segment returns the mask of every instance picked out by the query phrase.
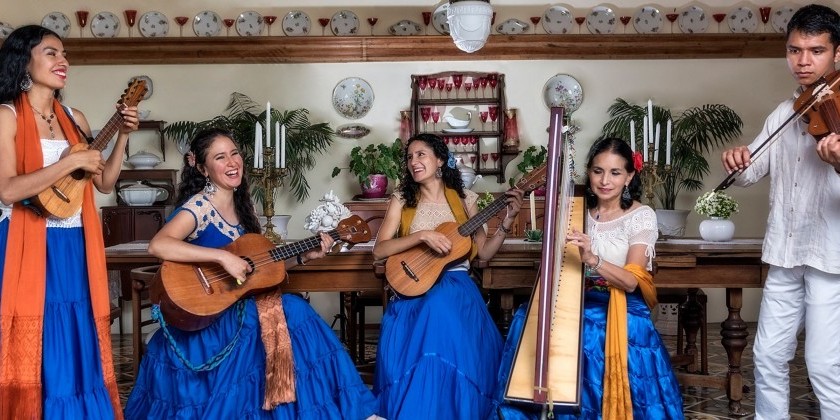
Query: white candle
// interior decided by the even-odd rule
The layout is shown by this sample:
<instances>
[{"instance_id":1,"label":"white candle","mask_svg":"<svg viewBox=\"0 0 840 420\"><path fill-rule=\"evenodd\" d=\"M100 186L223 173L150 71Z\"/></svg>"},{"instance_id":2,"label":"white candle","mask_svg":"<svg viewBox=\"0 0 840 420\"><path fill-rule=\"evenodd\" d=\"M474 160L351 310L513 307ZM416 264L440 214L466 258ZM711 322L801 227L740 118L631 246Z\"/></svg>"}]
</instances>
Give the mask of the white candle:
<instances>
[{"instance_id":1,"label":"white candle","mask_svg":"<svg viewBox=\"0 0 840 420\"><path fill-rule=\"evenodd\" d=\"M261 124L257 121L255 128L255 136L254 159L254 168L262 168L262 128Z\"/></svg>"},{"instance_id":2,"label":"white candle","mask_svg":"<svg viewBox=\"0 0 840 420\"><path fill-rule=\"evenodd\" d=\"M648 153L648 120L646 117L643 121L643 162L647 162L649 158Z\"/></svg>"},{"instance_id":3,"label":"white candle","mask_svg":"<svg viewBox=\"0 0 840 420\"><path fill-rule=\"evenodd\" d=\"M281 135L280 140L280 167L285 169L286 165L286 132L285 125L281 125L280 128Z\"/></svg>"},{"instance_id":4,"label":"white candle","mask_svg":"<svg viewBox=\"0 0 840 420\"><path fill-rule=\"evenodd\" d=\"M275 123L275 168L281 168L280 153L281 155L280 146L280 125L279 121Z\"/></svg>"},{"instance_id":5,"label":"white candle","mask_svg":"<svg viewBox=\"0 0 840 420\"><path fill-rule=\"evenodd\" d=\"M530 207L531 229L535 230L537 229L536 222L535 198L535 195L532 190L529 200Z\"/></svg>"},{"instance_id":6,"label":"white candle","mask_svg":"<svg viewBox=\"0 0 840 420\"><path fill-rule=\"evenodd\" d=\"M660 129L660 124L656 122L655 131L655 141L651 142L653 143L652 147L654 148L654 154L653 159L654 163L658 163L658 156L660 149L661 144Z\"/></svg>"},{"instance_id":7,"label":"white candle","mask_svg":"<svg viewBox=\"0 0 840 420\"><path fill-rule=\"evenodd\" d=\"M266 121L265 125L266 129L266 137L265 146L267 147L271 147L271 127L270 123L271 113L271 107L270 102L267 102Z\"/></svg>"},{"instance_id":8,"label":"white candle","mask_svg":"<svg viewBox=\"0 0 840 420\"><path fill-rule=\"evenodd\" d=\"M666 126L666 152L665 161L666 165L670 165L671 161L671 137L672 125L672 121L669 119Z\"/></svg>"},{"instance_id":9,"label":"white candle","mask_svg":"<svg viewBox=\"0 0 840 420\"><path fill-rule=\"evenodd\" d=\"M635 153L635 125L634 120L630 120L630 141L631 151Z\"/></svg>"},{"instance_id":10,"label":"white candle","mask_svg":"<svg viewBox=\"0 0 840 420\"><path fill-rule=\"evenodd\" d=\"M653 142L654 130L654 120L652 104L652 100L648 99L648 111L647 115L648 119L648 131L649 129L648 137L649 141Z\"/></svg>"}]
</instances>

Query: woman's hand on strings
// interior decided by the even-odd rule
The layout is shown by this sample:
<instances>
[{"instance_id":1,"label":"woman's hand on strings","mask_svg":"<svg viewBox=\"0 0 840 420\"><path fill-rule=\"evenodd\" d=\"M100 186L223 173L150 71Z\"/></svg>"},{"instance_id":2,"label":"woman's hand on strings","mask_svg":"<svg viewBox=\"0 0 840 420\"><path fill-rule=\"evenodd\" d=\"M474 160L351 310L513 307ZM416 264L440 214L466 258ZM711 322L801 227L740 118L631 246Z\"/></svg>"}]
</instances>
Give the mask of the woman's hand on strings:
<instances>
[{"instance_id":1,"label":"woman's hand on strings","mask_svg":"<svg viewBox=\"0 0 840 420\"><path fill-rule=\"evenodd\" d=\"M578 247L581 255L581 261L587 264L594 259L597 260L597 256L592 252L591 245L591 240L590 236L573 228L571 232L567 236L566 241L567 243Z\"/></svg>"},{"instance_id":2,"label":"woman's hand on strings","mask_svg":"<svg viewBox=\"0 0 840 420\"><path fill-rule=\"evenodd\" d=\"M252 271L250 264L246 261L238 256L230 252L221 249L222 252L219 263L225 270L229 274L235 279L239 285L244 284L248 273Z\"/></svg>"},{"instance_id":3,"label":"woman's hand on strings","mask_svg":"<svg viewBox=\"0 0 840 420\"><path fill-rule=\"evenodd\" d=\"M508 190L504 193L506 197L506 203L507 213L506 218L514 219L521 209L523 201L524 192L521 189L513 188Z\"/></svg>"},{"instance_id":4,"label":"woman's hand on strings","mask_svg":"<svg viewBox=\"0 0 840 420\"><path fill-rule=\"evenodd\" d=\"M320 232L319 235L321 240L320 247L310 250L304 253L302 257L309 261L317 259L322 258L328 253L334 244L334 241L331 236L324 232Z\"/></svg>"},{"instance_id":5,"label":"woman's hand on strings","mask_svg":"<svg viewBox=\"0 0 840 420\"><path fill-rule=\"evenodd\" d=\"M444 234L433 230L419 231L421 241L438 254L445 255L449 254L452 248L452 241Z\"/></svg>"},{"instance_id":6,"label":"woman's hand on strings","mask_svg":"<svg viewBox=\"0 0 840 420\"><path fill-rule=\"evenodd\" d=\"M725 170L730 174L736 171L742 171L751 163L751 153L747 146L739 146L723 151L721 159Z\"/></svg>"}]
</instances>

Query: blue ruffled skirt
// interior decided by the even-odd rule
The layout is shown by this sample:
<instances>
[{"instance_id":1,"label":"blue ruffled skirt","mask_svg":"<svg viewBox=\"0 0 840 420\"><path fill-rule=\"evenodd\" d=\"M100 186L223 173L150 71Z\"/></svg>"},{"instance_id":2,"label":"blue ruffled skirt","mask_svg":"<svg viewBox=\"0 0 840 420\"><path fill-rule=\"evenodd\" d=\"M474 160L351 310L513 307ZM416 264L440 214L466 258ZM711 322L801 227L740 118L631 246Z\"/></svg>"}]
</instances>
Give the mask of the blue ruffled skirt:
<instances>
[{"instance_id":1,"label":"blue ruffled skirt","mask_svg":"<svg viewBox=\"0 0 840 420\"><path fill-rule=\"evenodd\" d=\"M71 228L47 228L46 292L44 312L42 378L43 396L43 417L50 419L114 419L114 410L107 390L104 385L99 346L91 305L89 285L86 262L83 231L81 227ZM5 219L0 224L0 267L4 267L9 224L9 220ZM2 286L2 271L0 271L0 286Z\"/></svg>"},{"instance_id":2,"label":"blue ruffled skirt","mask_svg":"<svg viewBox=\"0 0 840 420\"><path fill-rule=\"evenodd\" d=\"M194 373L179 360L162 331L155 333L143 358L135 385L127 404L125 414L127 419L363 419L375 413L376 401L369 389L363 384L354 365L333 332L307 302L295 295L283 295L283 306L292 343L296 380L296 401L281 405L270 411L263 410L265 374L265 351L262 343L257 310L253 299L247 299L239 338L232 351L214 370ZM185 332L169 327L178 347L193 365L200 365L227 346L240 327L240 319L235 305L207 328L194 332Z\"/></svg>"},{"instance_id":3,"label":"blue ruffled skirt","mask_svg":"<svg viewBox=\"0 0 840 420\"><path fill-rule=\"evenodd\" d=\"M374 389L379 399L379 415L391 420L404 419L486 419L493 411L493 396L502 347L501 337L486 308L478 288L465 271L447 271L426 294L416 298L396 299L389 303L382 321L380 341L378 346L375 385Z\"/></svg>"},{"instance_id":4,"label":"blue ruffled skirt","mask_svg":"<svg viewBox=\"0 0 840 420\"><path fill-rule=\"evenodd\" d=\"M650 318L650 312L639 292L627 294L628 354L628 367L634 419L684 419L682 396L670 362L670 357ZM609 295L600 291L587 291L585 297L583 336L582 385L580 414L576 416L570 415L555 415L560 419L600 419L603 390L604 354L606 323ZM499 372L499 387L496 397L499 404L499 417L505 420L522 419L539 419L538 413L503 403L504 388L520 335L524 326L527 308L524 304L516 311L505 347L501 368Z\"/></svg>"}]
</instances>

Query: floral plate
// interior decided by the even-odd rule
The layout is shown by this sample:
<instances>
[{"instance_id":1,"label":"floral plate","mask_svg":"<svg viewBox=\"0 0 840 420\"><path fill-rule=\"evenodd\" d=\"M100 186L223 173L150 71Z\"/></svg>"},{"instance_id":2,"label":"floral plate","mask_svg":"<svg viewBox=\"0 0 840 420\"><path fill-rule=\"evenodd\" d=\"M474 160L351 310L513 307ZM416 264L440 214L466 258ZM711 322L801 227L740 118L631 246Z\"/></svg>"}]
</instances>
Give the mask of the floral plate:
<instances>
[{"instance_id":1,"label":"floral plate","mask_svg":"<svg viewBox=\"0 0 840 420\"><path fill-rule=\"evenodd\" d=\"M574 26L574 20L571 12L565 7L558 5L553 5L544 12L542 23L543 27L548 34L563 34L570 33Z\"/></svg>"},{"instance_id":2,"label":"floral plate","mask_svg":"<svg viewBox=\"0 0 840 420\"><path fill-rule=\"evenodd\" d=\"M91 20L90 27L93 36L97 38L112 38L117 36L120 30L120 22L116 15L110 12L104 11L94 15Z\"/></svg>"},{"instance_id":3,"label":"floral plate","mask_svg":"<svg viewBox=\"0 0 840 420\"><path fill-rule=\"evenodd\" d=\"M262 16L257 11L245 11L240 14L236 20L235 26L237 33L241 36L259 36L264 28L264 24Z\"/></svg>"},{"instance_id":4,"label":"floral plate","mask_svg":"<svg viewBox=\"0 0 840 420\"><path fill-rule=\"evenodd\" d=\"M754 33L758 27L759 20L757 15L753 10L745 6L734 9L728 16L728 24L732 33Z\"/></svg>"},{"instance_id":5,"label":"floral plate","mask_svg":"<svg viewBox=\"0 0 840 420\"><path fill-rule=\"evenodd\" d=\"M781 6L776 9L772 14L771 20L771 24L775 32L780 33L786 33L788 23L795 12L793 8L789 6Z\"/></svg>"},{"instance_id":6,"label":"floral plate","mask_svg":"<svg viewBox=\"0 0 840 420\"><path fill-rule=\"evenodd\" d=\"M343 138L354 139L362 138L369 134L371 130L367 127L363 125L355 124L347 124L338 127L335 131L336 135Z\"/></svg>"},{"instance_id":7,"label":"floral plate","mask_svg":"<svg viewBox=\"0 0 840 420\"><path fill-rule=\"evenodd\" d=\"M222 19L214 11L205 10L196 15L193 19L193 29L196 35L202 37L218 36L222 29Z\"/></svg>"},{"instance_id":8,"label":"floral plate","mask_svg":"<svg viewBox=\"0 0 840 420\"><path fill-rule=\"evenodd\" d=\"M14 27L4 22L0 21L0 39L5 39L14 29Z\"/></svg>"},{"instance_id":9,"label":"floral plate","mask_svg":"<svg viewBox=\"0 0 840 420\"><path fill-rule=\"evenodd\" d=\"M166 16L160 12L154 11L150 11L143 14L138 21L138 25L141 36L146 37L166 37L168 33L169 27L168 21Z\"/></svg>"},{"instance_id":10,"label":"floral plate","mask_svg":"<svg viewBox=\"0 0 840 420\"><path fill-rule=\"evenodd\" d=\"M311 21L309 17L304 11L294 10L286 14L282 21L282 28L284 33L288 36L305 36L310 34L311 28Z\"/></svg>"},{"instance_id":11,"label":"floral plate","mask_svg":"<svg viewBox=\"0 0 840 420\"><path fill-rule=\"evenodd\" d=\"M356 77L350 77L342 80L336 85L333 92L332 103L335 110L343 116L349 119L358 119L366 115L372 107L374 100L374 94L371 85L363 79Z\"/></svg>"},{"instance_id":12,"label":"floral plate","mask_svg":"<svg viewBox=\"0 0 840 420\"><path fill-rule=\"evenodd\" d=\"M508 35L515 35L527 33L531 26L527 23L518 19L512 18L504 21L496 26L496 31L501 34Z\"/></svg>"},{"instance_id":13,"label":"floral plate","mask_svg":"<svg viewBox=\"0 0 840 420\"><path fill-rule=\"evenodd\" d=\"M586 24L590 33L595 34L614 34L617 23L616 15L613 10L605 6L595 6L586 17Z\"/></svg>"},{"instance_id":14,"label":"floral plate","mask_svg":"<svg viewBox=\"0 0 840 420\"><path fill-rule=\"evenodd\" d=\"M692 5L685 9L678 18L678 23L680 30L684 33L705 33L709 26L709 19L705 12L701 7Z\"/></svg>"},{"instance_id":15,"label":"floral plate","mask_svg":"<svg viewBox=\"0 0 840 420\"><path fill-rule=\"evenodd\" d=\"M60 12L50 12L41 20L41 26L54 31L62 38L66 38L68 36L70 28L70 22L66 15Z\"/></svg>"},{"instance_id":16,"label":"floral plate","mask_svg":"<svg viewBox=\"0 0 840 420\"><path fill-rule=\"evenodd\" d=\"M392 35L401 35L405 36L418 35L422 33L421 26L417 23L410 20L402 20L389 27L388 32Z\"/></svg>"},{"instance_id":17,"label":"floral plate","mask_svg":"<svg viewBox=\"0 0 840 420\"><path fill-rule=\"evenodd\" d=\"M435 29L441 34L446 35L450 35L450 29L447 16L447 11L450 3L446 2L436 8L433 14L432 19L432 23Z\"/></svg>"},{"instance_id":18,"label":"floral plate","mask_svg":"<svg viewBox=\"0 0 840 420\"><path fill-rule=\"evenodd\" d=\"M545 103L549 108L554 107L564 107L567 114L570 114L579 108L583 100L583 93L582 88L578 81L572 76L564 74L557 74L549 79L543 87L543 94Z\"/></svg>"},{"instance_id":19,"label":"floral plate","mask_svg":"<svg viewBox=\"0 0 840 420\"><path fill-rule=\"evenodd\" d=\"M331 19L330 26L333 33L337 36L355 35L358 34L359 24L359 20L357 16L354 12L347 10L343 10L334 14Z\"/></svg>"},{"instance_id":20,"label":"floral plate","mask_svg":"<svg viewBox=\"0 0 840 420\"><path fill-rule=\"evenodd\" d=\"M662 31L663 19L661 12L653 6L645 6L637 11L633 20L634 27L639 34L650 34L659 33Z\"/></svg>"}]
</instances>

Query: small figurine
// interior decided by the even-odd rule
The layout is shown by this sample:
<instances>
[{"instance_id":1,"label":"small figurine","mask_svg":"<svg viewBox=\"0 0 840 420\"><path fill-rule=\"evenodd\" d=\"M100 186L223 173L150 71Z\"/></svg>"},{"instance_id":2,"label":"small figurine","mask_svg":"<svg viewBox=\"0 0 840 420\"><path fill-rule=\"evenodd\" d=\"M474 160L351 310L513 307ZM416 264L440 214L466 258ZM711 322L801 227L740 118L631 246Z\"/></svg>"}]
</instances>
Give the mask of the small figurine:
<instances>
[{"instance_id":1,"label":"small figurine","mask_svg":"<svg viewBox=\"0 0 840 420\"><path fill-rule=\"evenodd\" d=\"M339 198L330 190L320 201L323 203L319 205L305 218L305 223L304 228L314 233L321 231L328 231L337 228L339 222L351 215L350 210L342 204Z\"/></svg>"}]
</instances>

